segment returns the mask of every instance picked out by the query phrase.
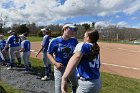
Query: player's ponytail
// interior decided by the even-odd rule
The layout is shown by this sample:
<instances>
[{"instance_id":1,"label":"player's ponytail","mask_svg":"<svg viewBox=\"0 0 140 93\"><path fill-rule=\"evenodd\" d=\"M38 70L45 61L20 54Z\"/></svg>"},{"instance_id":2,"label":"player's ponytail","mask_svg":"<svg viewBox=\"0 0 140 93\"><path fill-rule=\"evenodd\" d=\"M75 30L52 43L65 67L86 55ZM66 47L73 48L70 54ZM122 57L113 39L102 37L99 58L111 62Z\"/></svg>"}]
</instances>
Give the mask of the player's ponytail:
<instances>
[{"instance_id":1,"label":"player's ponytail","mask_svg":"<svg viewBox=\"0 0 140 93\"><path fill-rule=\"evenodd\" d=\"M99 34L97 30L89 30L91 31L86 31L87 34L89 38L89 42L93 44L91 55L93 59L99 54L100 48L98 44L97 43L97 42L99 38Z\"/></svg>"},{"instance_id":2,"label":"player's ponytail","mask_svg":"<svg viewBox=\"0 0 140 93\"><path fill-rule=\"evenodd\" d=\"M18 43L19 42L19 38L17 33L14 31L13 32L13 33L16 38L16 42Z\"/></svg>"}]
</instances>

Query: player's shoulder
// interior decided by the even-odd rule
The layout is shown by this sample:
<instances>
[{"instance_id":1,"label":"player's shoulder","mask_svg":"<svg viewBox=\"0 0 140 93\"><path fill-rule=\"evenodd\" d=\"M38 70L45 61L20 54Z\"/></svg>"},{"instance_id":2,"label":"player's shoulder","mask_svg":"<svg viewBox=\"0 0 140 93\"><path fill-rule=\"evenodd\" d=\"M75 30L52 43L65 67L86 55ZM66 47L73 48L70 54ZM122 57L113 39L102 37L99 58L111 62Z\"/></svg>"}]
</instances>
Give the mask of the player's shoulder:
<instances>
[{"instance_id":1,"label":"player's shoulder","mask_svg":"<svg viewBox=\"0 0 140 93\"><path fill-rule=\"evenodd\" d=\"M77 41L77 38L73 37L69 38L74 41Z\"/></svg>"},{"instance_id":2,"label":"player's shoulder","mask_svg":"<svg viewBox=\"0 0 140 93\"><path fill-rule=\"evenodd\" d=\"M31 42L29 40L25 40L25 42Z\"/></svg>"},{"instance_id":3,"label":"player's shoulder","mask_svg":"<svg viewBox=\"0 0 140 93\"><path fill-rule=\"evenodd\" d=\"M83 46L84 44L84 42L81 42L76 45L78 46Z\"/></svg>"},{"instance_id":4,"label":"player's shoulder","mask_svg":"<svg viewBox=\"0 0 140 93\"><path fill-rule=\"evenodd\" d=\"M48 38L49 36L50 35L46 35L42 38Z\"/></svg>"},{"instance_id":5,"label":"player's shoulder","mask_svg":"<svg viewBox=\"0 0 140 93\"><path fill-rule=\"evenodd\" d=\"M14 38L14 35L11 35L7 38Z\"/></svg>"},{"instance_id":6,"label":"player's shoulder","mask_svg":"<svg viewBox=\"0 0 140 93\"><path fill-rule=\"evenodd\" d=\"M82 45L85 47L90 47L94 45L91 43L86 42Z\"/></svg>"},{"instance_id":7,"label":"player's shoulder","mask_svg":"<svg viewBox=\"0 0 140 93\"><path fill-rule=\"evenodd\" d=\"M60 36L58 37L52 38L50 42L50 43L54 43L58 42L61 38Z\"/></svg>"}]
</instances>

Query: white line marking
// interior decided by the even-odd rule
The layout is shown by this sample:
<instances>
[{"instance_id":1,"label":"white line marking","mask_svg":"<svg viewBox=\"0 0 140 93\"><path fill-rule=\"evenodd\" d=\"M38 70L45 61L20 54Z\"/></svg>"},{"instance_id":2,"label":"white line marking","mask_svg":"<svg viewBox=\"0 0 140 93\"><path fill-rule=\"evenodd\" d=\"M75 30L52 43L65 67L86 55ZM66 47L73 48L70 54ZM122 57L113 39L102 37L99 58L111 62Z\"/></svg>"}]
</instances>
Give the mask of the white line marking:
<instances>
[{"instance_id":1,"label":"white line marking","mask_svg":"<svg viewBox=\"0 0 140 93\"><path fill-rule=\"evenodd\" d=\"M140 50L129 50L129 52L140 52ZM127 50L129 49L119 48L117 49L122 50Z\"/></svg>"},{"instance_id":2,"label":"white line marking","mask_svg":"<svg viewBox=\"0 0 140 93\"><path fill-rule=\"evenodd\" d=\"M36 50L31 50L29 51L34 52Z\"/></svg>"},{"instance_id":3,"label":"white line marking","mask_svg":"<svg viewBox=\"0 0 140 93\"><path fill-rule=\"evenodd\" d=\"M37 52L34 50L29 50L32 52L36 54L39 53ZM44 53L40 53L42 55Z\"/></svg>"},{"instance_id":4,"label":"white line marking","mask_svg":"<svg viewBox=\"0 0 140 93\"><path fill-rule=\"evenodd\" d=\"M124 66L113 64L106 63L102 63L100 64L111 66L124 68L136 70L140 70L140 68L132 67Z\"/></svg>"}]
</instances>

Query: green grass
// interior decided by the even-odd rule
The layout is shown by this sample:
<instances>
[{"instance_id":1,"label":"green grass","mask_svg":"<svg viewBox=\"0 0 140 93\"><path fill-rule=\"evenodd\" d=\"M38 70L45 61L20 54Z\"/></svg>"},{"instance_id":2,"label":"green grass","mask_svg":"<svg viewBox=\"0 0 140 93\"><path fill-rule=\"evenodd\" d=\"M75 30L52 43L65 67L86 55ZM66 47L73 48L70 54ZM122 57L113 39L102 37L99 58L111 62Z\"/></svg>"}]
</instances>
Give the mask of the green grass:
<instances>
[{"instance_id":1,"label":"green grass","mask_svg":"<svg viewBox=\"0 0 140 93\"><path fill-rule=\"evenodd\" d=\"M32 42L41 41L42 41L42 37L34 36L29 36L28 39L29 40ZM4 36L5 39L9 38L7 37L9 36Z\"/></svg>"},{"instance_id":2,"label":"green grass","mask_svg":"<svg viewBox=\"0 0 140 93\"><path fill-rule=\"evenodd\" d=\"M140 93L140 80L136 79L129 78L116 75L114 75L102 72L101 75L102 84L102 88L100 93Z\"/></svg>"},{"instance_id":3,"label":"green grass","mask_svg":"<svg viewBox=\"0 0 140 93\"><path fill-rule=\"evenodd\" d=\"M101 92L99 93L140 93L140 80L138 79L134 79L121 76L109 74L110 73L101 72L101 76L102 84ZM30 59L34 70L38 72L42 72L43 75L44 72L42 60L34 58L32 58ZM4 88L5 89L7 93L22 93L21 91L17 90L6 84L0 82L0 86ZM69 86L69 91L71 91L71 89ZM53 66L52 69L53 71Z\"/></svg>"},{"instance_id":4,"label":"green grass","mask_svg":"<svg viewBox=\"0 0 140 93\"><path fill-rule=\"evenodd\" d=\"M28 40L32 41L30 42L42 41L42 37L35 36L37 37L33 36L32 37L28 37Z\"/></svg>"},{"instance_id":5,"label":"green grass","mask_svg":"<svg viewBox=\"0 0 140 93\"><path fill-rule=\"evenodd\" d=\"M0 81L0 93L25 93L23 91L19 90L18 90L14 88L8 84L3 83L5 82Z\"/></svg>"},{"instance_id":6,"label":"green grass","mask_svg":"<svg viewBox=\"0 0 140 93\"><path fill-rule=\"evenodd\" d=\"M100 93L139 93L140 91L140 80L138 79L129 78L121 76L109 74L110 73L101 72L102 88ZM41 60L33 58L30 59L33 61L31 61L34 68L44 72L42 69L42 67L43 65ZM69 91L72 91L71 90L71 89L69 86ZM52 69L53 71L53 66ZM68 92L70 93L72 92L70 92Z\"/></svg>"}]
</instances>

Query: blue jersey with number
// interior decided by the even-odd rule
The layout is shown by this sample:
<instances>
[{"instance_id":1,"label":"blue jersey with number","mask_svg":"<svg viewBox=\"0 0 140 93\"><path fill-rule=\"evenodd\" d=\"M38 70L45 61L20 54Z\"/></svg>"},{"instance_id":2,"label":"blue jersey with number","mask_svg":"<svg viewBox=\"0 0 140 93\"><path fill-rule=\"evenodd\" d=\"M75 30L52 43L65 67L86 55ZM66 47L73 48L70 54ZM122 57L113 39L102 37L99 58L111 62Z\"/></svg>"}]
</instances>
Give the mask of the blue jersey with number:
<instances>
[{"instance_id":1,"label":"blue jersey with number","mask_svg":"<svg viewBox=\"0 0 140 93\"><path fill-rule=\"evenodd\" d=\"M40 44L44 47L43 50L43 52L47 52L48 47L50 39L50 36L46 35L43 37L42 44Z\"/></svg>"},{"instance_id":2,"label":"blue jersey with number","mask_svg":"<svg viewBox=\"0 0 140 93\"><path fill-rule=\"evenodd\" d=\"M24 50L23 52L30 52L30 41L28 40L23 40L21 43L21 48L25 49Z\"/></svg>"},{"instance_id":3,"label":"blue jersey with number","mask_svg":"<svg viewBox=\"0 0 140 93\"><path fill-rule=\"evenodd\" d=\"M75 46L76 46L78 42L76 38L71 38L67 40L64 40L61 36L53 39L52 39L50 43L48 48L48 52L49 54L53 54L54 53L55 54L55 58L56 62L62 63L65 67L66 66L71 56L73 55L73 50L74 52Z\"/></svg>"},{"instance_id":4,"label":"blue jersey with number","mask_svg":"<svg viewBox=\"0 0 140 93\"><path fill-rule=\"evenodd\" d=\"M8 45L9 43L9 47L15 47L20 46L21 42L21 40L22 39L18 38L19 39L17 43L16 38L16 36L12 35L10 36L9 36L6 42Z\"/></svg>"},{"instance_id":5,"label":"blue jersey with number","mask_svg":"<svg viewBox=\"0 0 140 93\"><path fill-rule=\"evenodd\" d=\"M88 79L98 79L100 76L100 71L99 73L100 65L100 54L99 54L94 58L96 59L90 59L84 58L85 54L86 56L90 55L90 54L92 50L92 48L94 45L90 43L81 43L77 44L77 45L74 51L75 52L79 51L80 52L84 55L83 56L80 62L77 67L77 75L78 77L82 77Z\"/></svg>"}]
</instances>

